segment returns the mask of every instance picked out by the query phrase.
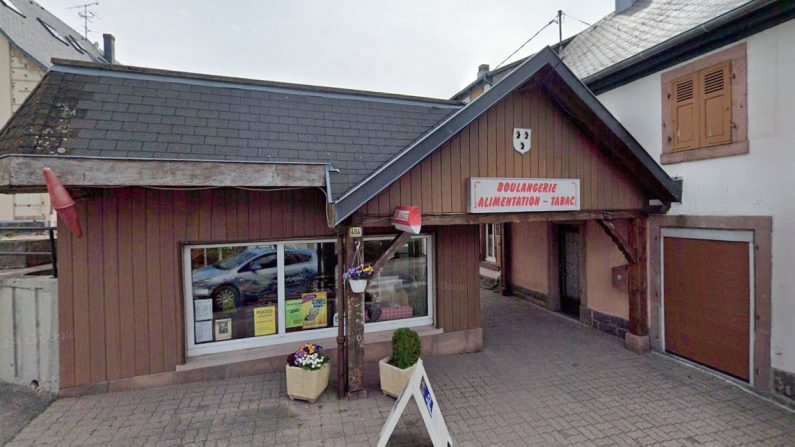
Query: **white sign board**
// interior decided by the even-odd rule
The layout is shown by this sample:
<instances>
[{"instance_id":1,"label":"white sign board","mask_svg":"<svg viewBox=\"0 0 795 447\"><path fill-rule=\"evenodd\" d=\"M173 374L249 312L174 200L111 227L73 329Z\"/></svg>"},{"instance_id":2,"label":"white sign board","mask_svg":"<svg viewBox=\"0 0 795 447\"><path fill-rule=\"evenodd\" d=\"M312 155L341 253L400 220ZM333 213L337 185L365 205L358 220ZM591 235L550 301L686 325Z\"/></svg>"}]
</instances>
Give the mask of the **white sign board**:
<instances>
[{"instance_id":1,"label":"white sign board","mask_svg":"<svg viewBox=\"0 0 795 447\"><path fill-rule=\"evenodd\" d=\"M468 213L475 213L542 212L572 211L581 210L580 193L580 179L534 179L512 178L492 178L470 177L469 182L469 194Z\"/></svg>"},{"instance_id":2,"label":"white sign board","mask_svg":"<svg viewBox=\"0 0 795 447\"><path fill-rule=\"evenodd\" d=\"M393 407L380 434L377 447L385 447L409 401L413 397L417 405L429 434L434 447L452 447L453 443L443 418L442 414L423 366L421 358L415 366L410 379L406 387L398 398Z\"/></svg>"}]
</instances>

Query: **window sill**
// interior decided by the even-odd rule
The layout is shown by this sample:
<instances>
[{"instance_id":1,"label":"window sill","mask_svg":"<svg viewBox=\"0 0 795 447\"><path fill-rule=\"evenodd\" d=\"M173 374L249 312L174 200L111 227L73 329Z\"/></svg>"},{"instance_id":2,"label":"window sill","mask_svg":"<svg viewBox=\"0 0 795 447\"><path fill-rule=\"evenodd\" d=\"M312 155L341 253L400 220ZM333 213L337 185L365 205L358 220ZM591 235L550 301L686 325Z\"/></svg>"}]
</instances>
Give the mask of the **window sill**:
<instances>
[{"instance_id":1,"label":"window sill","mask_svg":"<svg viewBox=\"0 0 795 447\"><path fill-rule=\"evenodd\" d=\"M746 140L724 145L701 148L672 152L663 153L660 157L660 163L664 165L701 160L726 157L745 154L749 153L749 142Z\"/></svg>"}]
</instances>

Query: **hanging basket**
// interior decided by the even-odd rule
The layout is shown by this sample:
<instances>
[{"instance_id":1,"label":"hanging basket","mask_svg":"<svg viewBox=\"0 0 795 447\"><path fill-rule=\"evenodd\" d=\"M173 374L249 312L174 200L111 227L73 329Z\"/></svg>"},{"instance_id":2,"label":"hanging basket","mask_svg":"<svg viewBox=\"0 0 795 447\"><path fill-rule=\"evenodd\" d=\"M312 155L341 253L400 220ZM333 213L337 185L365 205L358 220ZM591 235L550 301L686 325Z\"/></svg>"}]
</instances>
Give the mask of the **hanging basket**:
<instances>
[{"instance_id":1,"label":"hanging basket","mask_svg":"<svg viewBox=\"0 0 795 447\"><path fill-rule=\"evenodd\" d=\"M362 293L366 290L368 279L350 279L348 280L351 290L355 293Z\"/></svg>"}]
</instances>

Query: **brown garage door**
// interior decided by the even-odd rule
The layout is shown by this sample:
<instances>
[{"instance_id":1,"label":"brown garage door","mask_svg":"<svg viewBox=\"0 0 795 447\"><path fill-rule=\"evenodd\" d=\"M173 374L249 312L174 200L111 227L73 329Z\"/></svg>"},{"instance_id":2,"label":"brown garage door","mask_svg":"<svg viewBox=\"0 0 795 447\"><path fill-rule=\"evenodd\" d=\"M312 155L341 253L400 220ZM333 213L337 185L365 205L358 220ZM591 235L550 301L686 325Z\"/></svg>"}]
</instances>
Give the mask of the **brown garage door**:
<instances>
[{"instance_id":1,"label":"brown garage door","mask_svg":"<svg viewBox=\"0 0 795 447\"><path fill-rule=\"evenodd\" d=\"M749 244L745 242L734 242L666 237L664 241L664 287L665 347L667 351L719 370L744 380L749 381L749 339L750 299Z\"/></svg>"}]
</instances>

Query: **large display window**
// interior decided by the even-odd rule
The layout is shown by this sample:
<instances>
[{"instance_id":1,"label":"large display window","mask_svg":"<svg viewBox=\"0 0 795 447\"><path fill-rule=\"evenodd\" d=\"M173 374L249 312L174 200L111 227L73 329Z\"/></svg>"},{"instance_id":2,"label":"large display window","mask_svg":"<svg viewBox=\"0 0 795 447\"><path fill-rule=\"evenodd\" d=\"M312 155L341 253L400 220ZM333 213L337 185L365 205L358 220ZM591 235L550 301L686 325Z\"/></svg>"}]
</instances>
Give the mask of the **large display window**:
<instances>
[{"instance_id":1,"label":"large display window","mask_svg":"<svg viewBox=\"0 0 795 447\"><path fill-rule=\"evenodd\" d=\"M297 341L336 337L338 272L335 240L297 240L185 246L183 252L186 297L187 337L188 355L192 356ZM384 330L394 327L432 324L430 237L417 235L411 239L386 264L380 274L370 280L365 295L366 332ZM365 262L374 262L383 254L393 237L366 237L363 245Z\"/></svg>"}]
</instances>

